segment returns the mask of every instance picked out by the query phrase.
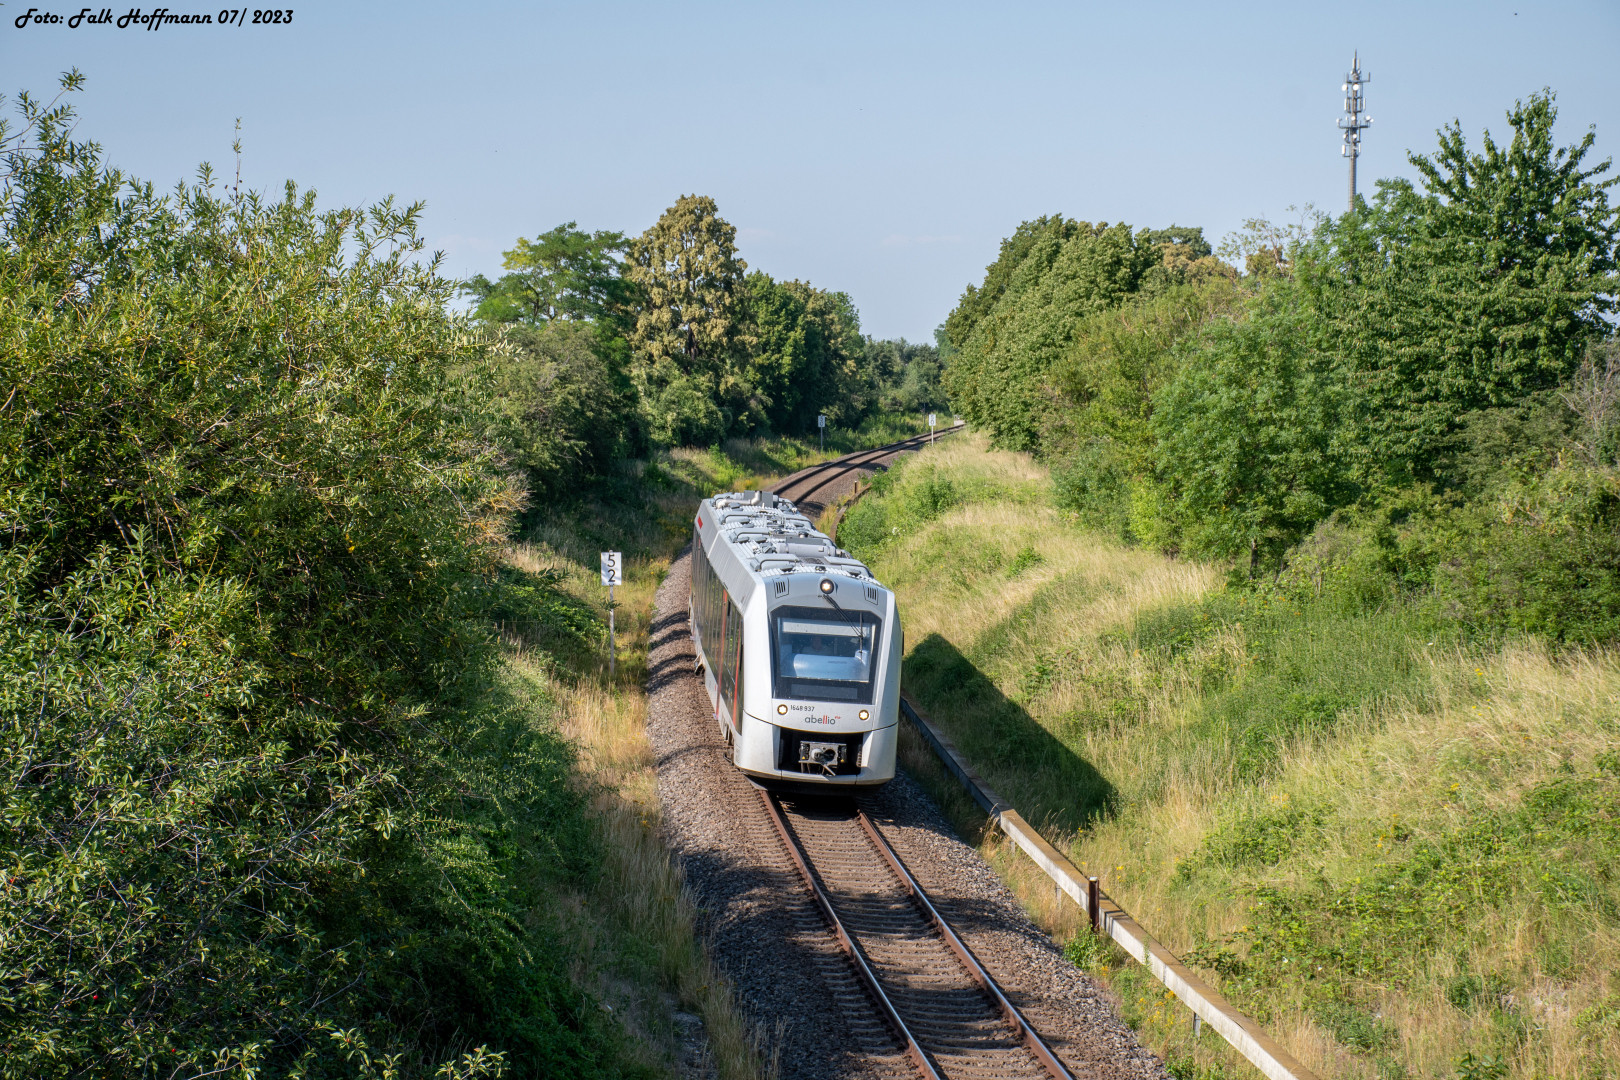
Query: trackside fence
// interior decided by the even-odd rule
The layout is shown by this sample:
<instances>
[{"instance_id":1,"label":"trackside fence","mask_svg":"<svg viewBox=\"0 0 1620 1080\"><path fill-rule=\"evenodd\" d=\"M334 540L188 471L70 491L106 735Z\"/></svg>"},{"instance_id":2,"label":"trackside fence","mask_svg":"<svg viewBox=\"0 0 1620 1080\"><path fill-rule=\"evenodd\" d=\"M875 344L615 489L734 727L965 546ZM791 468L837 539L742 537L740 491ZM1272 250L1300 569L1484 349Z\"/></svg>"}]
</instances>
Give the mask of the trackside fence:
<instances>
[{"instance_id":1,"label":"trackside fence","mask_svg":"<svg viewBox=\"0 0 1620 1080\"><path fill-rule=\"evenodd\" d=\"M946 768L959 781L1001 831L1021 849L1085 912L1094 931L1107 935L1130 956L1142 964L1194 1012L1195 1024L1207 1024L1271 1080L1320 1080L1317 1076L1266 1035L1253 1020L1237 1010L1145 931L1135 919L1100 890L1097 877L1087 877L1025 821L1019 813L998 796L960 754L946 735L904 696L900 708Z\"/></svg>"}]
</instances>

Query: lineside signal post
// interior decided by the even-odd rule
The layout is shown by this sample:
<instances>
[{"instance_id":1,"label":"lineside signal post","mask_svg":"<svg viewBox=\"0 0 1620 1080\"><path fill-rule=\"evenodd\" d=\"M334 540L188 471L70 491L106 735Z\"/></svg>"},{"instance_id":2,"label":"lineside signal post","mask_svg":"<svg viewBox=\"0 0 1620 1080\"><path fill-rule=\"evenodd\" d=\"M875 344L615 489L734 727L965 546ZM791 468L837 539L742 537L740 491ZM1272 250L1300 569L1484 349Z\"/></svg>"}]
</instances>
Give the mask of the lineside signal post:
<instances>
[{"instance_id":1,"label":"lineside signal post","mask_svg":"<svg viewBox=\"0 0 1620 1080\"><path fill-rule=\"evenodd\" d=\"M614 676L616 656L615 617L613 590L615 586L622 583L622 553L615 551L605 551L600 553L601 583L608 588L608 598L610 645L609 667L610 683Z\"/></svg>"}]
</instances>

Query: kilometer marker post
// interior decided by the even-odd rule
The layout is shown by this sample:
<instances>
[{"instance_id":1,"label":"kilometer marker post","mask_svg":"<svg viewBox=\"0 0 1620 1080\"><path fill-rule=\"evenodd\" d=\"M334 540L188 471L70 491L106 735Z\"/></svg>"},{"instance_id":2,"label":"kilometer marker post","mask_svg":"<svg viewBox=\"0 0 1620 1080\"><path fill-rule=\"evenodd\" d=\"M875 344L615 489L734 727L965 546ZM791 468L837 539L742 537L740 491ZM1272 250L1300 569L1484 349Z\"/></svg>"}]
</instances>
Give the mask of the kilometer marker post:
<instances>
[{"instance_id":1,"label":"kilometer marker post","mask_svg":"<svg viewBox=\"0 0 1620 1080\"><path fill-rule=\"evenodd\" d=\"M930 445L934 444L935 430L937 419L937 413L930 412L927 417L927 421L930 432Z\"/></svg>"},{"instance_id":2,"label":"kilometer marker post","mask_svg":"<svg viewBox=\"0 0 1620 1080\"><path fill-rule=\"evenodd\" d=\"M615 551L605 551L600 553L601 582L608 590L610 645L609 668L610 684L614 676L616 657L615 616L613 590L615 585L622 583L622 553Z\"/></svg>"}]
</instances>

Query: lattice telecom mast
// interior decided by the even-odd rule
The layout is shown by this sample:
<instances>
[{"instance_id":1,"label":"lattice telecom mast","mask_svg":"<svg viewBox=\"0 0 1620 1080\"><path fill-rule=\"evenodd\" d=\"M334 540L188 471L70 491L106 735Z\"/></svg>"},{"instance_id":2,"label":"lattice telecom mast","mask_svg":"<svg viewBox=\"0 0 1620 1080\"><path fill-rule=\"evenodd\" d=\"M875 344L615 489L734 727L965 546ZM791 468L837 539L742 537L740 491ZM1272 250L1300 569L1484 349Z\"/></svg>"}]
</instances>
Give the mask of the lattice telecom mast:
<instances>
[{"instance_id":1,"label":"lattice telecom mast","mask_svg":"<svg viewBox=\"0 0 1620 1080\"><path fill-rule=\"evenodd\" d=\"M1343 146L1341 152L1349 161L1349 195L1348 206L1351 211L1355 210L1357 162L1362 132L1372 124L1372 117L1363 117L1363 84L1370 81L1370 75L1364 75L1359 66L1359 53L1353 55L1352 69L1346 77L1342 88L1345 93L1345 112L1349 115L1338 120L1338 125L1343 133Z\"/></svg>"}]
</instances>

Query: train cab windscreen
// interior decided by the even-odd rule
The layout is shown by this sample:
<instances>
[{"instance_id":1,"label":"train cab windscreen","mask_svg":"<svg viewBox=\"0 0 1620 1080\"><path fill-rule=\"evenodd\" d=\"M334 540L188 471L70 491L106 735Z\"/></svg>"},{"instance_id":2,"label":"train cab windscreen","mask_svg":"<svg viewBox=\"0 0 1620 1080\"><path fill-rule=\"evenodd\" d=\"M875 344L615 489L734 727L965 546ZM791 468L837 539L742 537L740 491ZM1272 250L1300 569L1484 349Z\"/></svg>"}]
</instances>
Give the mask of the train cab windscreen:
<instances>
[{"instance_id":1,"label":"train cab windscreen","mask_svg":"<svg viewBox=\"0 0 1620 1080\"><path fill-rule=\"evenodd\" d=\"M773 612L771 626L774 690L777 698L870 704L882 620L867 612L801 607L782 607Z\"/></svg>"}]
</instances>

